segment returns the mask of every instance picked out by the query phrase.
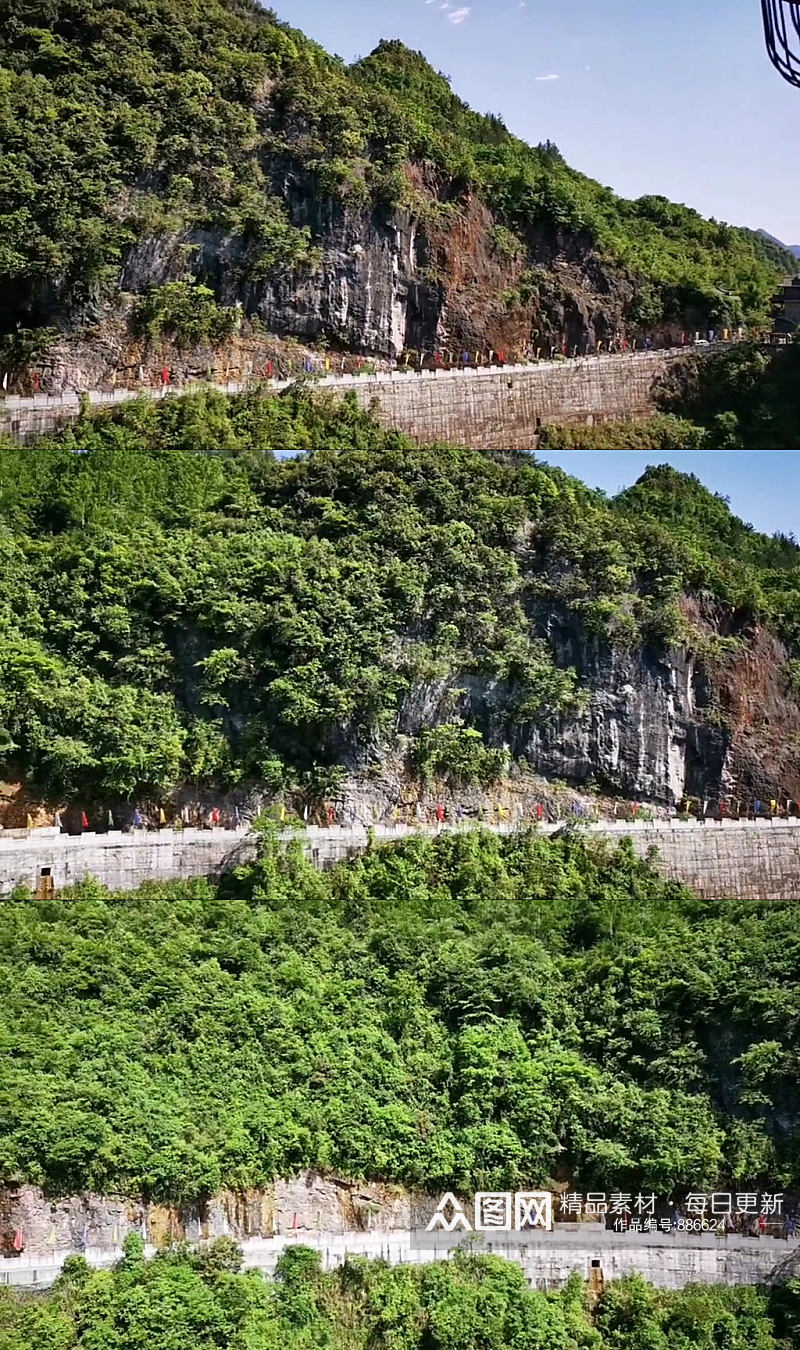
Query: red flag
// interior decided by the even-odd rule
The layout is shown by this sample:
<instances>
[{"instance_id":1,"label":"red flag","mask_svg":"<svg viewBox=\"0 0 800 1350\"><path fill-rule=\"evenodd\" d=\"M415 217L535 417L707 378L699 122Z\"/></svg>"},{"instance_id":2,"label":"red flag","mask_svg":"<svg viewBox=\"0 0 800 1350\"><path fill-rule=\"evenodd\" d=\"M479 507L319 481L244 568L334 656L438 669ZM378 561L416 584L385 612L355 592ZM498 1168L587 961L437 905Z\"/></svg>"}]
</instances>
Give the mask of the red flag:
<instances>
[{"instance_id":1,"label":"red flag","mask_svg":"<svg viewBox=\"0 0 800 1350\"><path fill-rule=\"evenodd\" d=\"M87 813L83 810L81 820L82 829L87 830L89 829L90 822Z\"/></svg>"},{"instance_id":2,"label":"red flag","mask_svg":"<svg viewBox=\"0 0 800 1350\"><path fill-rule=\"evenodd\" d=\"M268 378L272 378L274 368L272 360L268 360L267 365L267 374Z\"/></svg>"},{"instance_id":3,"label":"red flag","mask_svg":"<svg viewBox=\"0 0 800 1350\"><path fill-rule=\"evenodd\" d=\"M34 390L38 392L40 385L40 377L38 372L34 372L33 376L33 380Z\"/></svg>"},{"instance_id":4,"label":"red flag","mask_svg":"<svg viewBox=\"0 0 800 1350\"><path fill-rule=\"evenodd\" d=\"M22 1250L23 1246L23 1235L21 1229L17 1229L14 1234L13 1243L13 1249L18 1252Z\"/></svg>"},{"instance_id":5,"label":"red flag","mask_svg":"<svg viewBox=\"0 0 800 1350\"><path fill-rule=\"evenodd\" d=\"M541 821L543 814L543 808L541 802L538 802L536 809L537 819Z\"/></svg>"},{"instance_id":6,"label":"red flag","mask_svg":"<svg viewBox=\"0 0 800 1350\"><path fill-rule=\"evenodd\" d=\"M169 382L170 375L169 370L166 366L164 366L161 373L162 375L162 384L165 385Z\"/></svg>"}]
</instances>

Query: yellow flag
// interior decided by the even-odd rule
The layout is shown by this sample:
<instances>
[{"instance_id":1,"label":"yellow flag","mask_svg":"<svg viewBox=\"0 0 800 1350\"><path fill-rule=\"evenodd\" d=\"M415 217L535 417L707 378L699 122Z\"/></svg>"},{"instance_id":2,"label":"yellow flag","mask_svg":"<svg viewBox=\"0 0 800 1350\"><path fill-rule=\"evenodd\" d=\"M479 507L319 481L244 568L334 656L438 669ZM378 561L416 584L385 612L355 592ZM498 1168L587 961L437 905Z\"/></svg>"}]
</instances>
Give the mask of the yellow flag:
<instances>
[{"instance_id":1,"label":"yellow flag","mask_svg":"<svg viewBox=\"0 0 800 1350\"><path fill-rule=\"evenodd\" d=\"M167 821L166 815L163 806L159 810L159 823L162 825L166 825Z\"/></svg>"},{"instance_id":2,"label":"yellow flag","mask_svg":"<svg viewBox=\"0 0 800 1350\"><path fill-rule=\"evenodd\" d=\"M29 812L26 817L26 828L31 831L34 827L34 821L32 816Z\"/></svg>"}]
</instances>

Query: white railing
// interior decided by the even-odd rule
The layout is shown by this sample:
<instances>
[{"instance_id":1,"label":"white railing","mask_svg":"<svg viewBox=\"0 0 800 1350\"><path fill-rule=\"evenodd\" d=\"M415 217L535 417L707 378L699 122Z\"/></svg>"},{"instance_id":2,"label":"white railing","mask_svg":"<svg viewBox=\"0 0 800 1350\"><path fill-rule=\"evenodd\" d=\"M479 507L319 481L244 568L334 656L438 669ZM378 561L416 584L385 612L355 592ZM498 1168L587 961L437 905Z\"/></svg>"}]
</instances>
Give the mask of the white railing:
<instances>
[{"instance_id":1,"label":"white railing","mask_svg":"<svg viewBox=\"0 0 800 1350\"><path fill-rule=\"evenodd\" d=\"M482 828L501 835L532 827L544 834L550 834L571 823L593 833L617 835L692 831L740 830L759 831L785 829L800 830L800 817L766 816L750 819L675 816L669 819L647 819L627 820L587 817L568 813L556 821L548 820L538 821L527 815L505 822L482 821L472 818L413 824L402 822L347 822L324 827L311 825L284 828L277 833L283 842L306 841L309 845L339 842L365 844L371 832L379 839L395 839L418 835L428 836ZM165 826L159 829L142 828L116 829L101 832L89 830L71 835L51 826L28 829L0 829L0 851L11 849L27 841L37 845L46 839L48 845L68 848L137 845L148 847L179 842L193 845L224 841L234 844L253 836L249 826L245 824L237 828L219 826L207 828Z\"/></svg>"}]
</instances>

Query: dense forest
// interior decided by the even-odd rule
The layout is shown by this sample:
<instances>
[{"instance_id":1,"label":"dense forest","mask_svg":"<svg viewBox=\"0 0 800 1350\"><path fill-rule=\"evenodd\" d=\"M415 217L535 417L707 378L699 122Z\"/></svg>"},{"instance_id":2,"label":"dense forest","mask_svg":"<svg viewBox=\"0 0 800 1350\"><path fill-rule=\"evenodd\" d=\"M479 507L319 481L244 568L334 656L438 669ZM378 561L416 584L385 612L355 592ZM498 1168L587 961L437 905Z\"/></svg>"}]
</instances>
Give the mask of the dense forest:
<instances>
[{"instance_id":1,"label":"dense forest","mask_svg":"<svg viewBox=\"0 0 800 1350\"><path fill-rule=\"evenodd\" d=\"M692 477L657 467L614 501L526 455L492 455L451 447L416 448L349 402L335 404L296 388L283 396L199 394L158 404L143 401L25 448L0 445L0 762L51 803L80 797L86 804L164 798L181 782L225 789L255 783L276 794L297 786L313 798L336 765L365 764L393 741L402 706L425 681L483 679L497 689L498 749L507 728L580 707L583 694L573 671L558 665L546 636L548 614L566 613L587 632L624 647L682 641L688 633L681 595L704 595L740 614L756 616L794 648L800 640L800 553L793 541L758 535ZM291 460L274 458L277 447L309 450ZM460 719L458 692L453 694L453 729Z\"/></svg>"},{"instance_id":2,"label":"dense forest","mask_svg":"<svg viewBox=\"0 0 800 1350\"><path fill-rule=\"evenodd\" d=\"M44 1298L0 1293L0 1337L5 1350L263 1350L539 1350L721 1350L790 1350L798 1334L798 1281L772 1291L694 1286L677 1293L662 1293L635 1276L611 1284L591 1310L579 1276L558 1293L545 1294L527 1289L522 1269L494 1257L464 1256L423 1267L390 1267L384 1263L350 1259L340 1270L323 1275L316 1253L299 1246L282 1254L274 1282L256 1273L239 1274L240 1252L224 1239L202 1252L166 1251L147 1263L136 1238L129 1238L123 1260L111 1271L92 1272L80 1257L69 1258L56 1288Z\"/></svg>"},{"instance_id":3,"label":"dense forest","mask_svg":"<svg viewBox=\"0 0 800 1350\"><path fill-rule=\"evenodd\" d=\"M386 211L401 205L436 223L456 215L470 193L477 193L493 215L498 253L532 261L537 229L572 238L635 283L629 318L634 327L651 327L692 310L717 325L765 319L777 279L794 265L790 255L756 232L730 227L655 195L629 202L570 168L549 141L533 149L510 134L499 117L473 113L419 54L392 40L350 67L250 0L132 0L124 6L105 0L4 0L0 4L0 144L2 148L4 205L0 223L0 290L4 325L11 334L25 314L40 322L57 288L90 314L100 295L119 286L121 264L136 241L180 236L181 231L214 230L242 245L233 265L244 281L313 270L319 260L311 232L292 220L280 185L289 179L307 184L308 196ZM532 295L543 281L535 266L523 270L518 285Z\"/></svg>"},{"instance_id":4,"label":"dense forest","mask_svg":"<svg viewBox=\"0 0 800 1350\"><path fill-rule=\"evenodd\" d=\"M568 1181L579 1189L649 1189L665 1199L686 1189L796 1190L800 1177L800 1109L796 1089L800 1043L800 941L796 903L703 902L621 846L616 850L574 834L548 841L534 832L502 838L479 831L397 842L324 874L303 860L299 845L285 854L266 829L259 860L218 882L151 883L116 900L91 880L49 902L16 896L3 902L0 930L0 1035L4 1051L0 1151L4 1175L62 1195L90 1191L185 1203L202 1201L221 1188L259 1187L308 1167L352 1179L379 1179L442 1194Z\"/></svg>"}]
</instances>

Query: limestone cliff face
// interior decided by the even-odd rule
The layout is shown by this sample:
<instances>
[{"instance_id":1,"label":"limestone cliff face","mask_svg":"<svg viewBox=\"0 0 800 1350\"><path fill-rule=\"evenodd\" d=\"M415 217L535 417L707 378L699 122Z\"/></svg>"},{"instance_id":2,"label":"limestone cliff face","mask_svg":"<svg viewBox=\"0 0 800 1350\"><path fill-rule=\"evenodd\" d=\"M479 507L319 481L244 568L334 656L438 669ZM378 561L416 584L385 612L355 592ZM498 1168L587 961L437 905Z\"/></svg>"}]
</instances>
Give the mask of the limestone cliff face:
<instances>
[{"instance_id":1,"label":"limestone cliff face","mask_svg":"<svg viewBox=\"0 0 800 1350\"><path fill-rule=\"evenodd\" d=\"M725 730L704 723L703 708L709 704L704 675L688 652L644 649L635 652L619 651L586 635L562 630L554 635L558 664L575 668L588 695L584 710L571 715L559 715L528 723L514 723L510 711L513 690L503 682L488 682L471 675L459 676L437 688L420 691L405 707L401 725L405 734L416 735L427 724L452 720L453 701L447 689L463 688L457 713L481 730L490 744L507 743L514 757L525 758L537 774L575 784L592 783L601 789L633 798L673 805L685 795L713 796L721 783L728 746Z\"/></svg>"},{"instance_id":2,"label":"limestone cliff face","mask_svg":"<svg viewBox=\"0 0 800 1350\"><path fill-rule=\"evenodd\" d=\"M547 347L565 337L570 348L623 331L635 288L626 276L609 272L583 239L544 229L531 230L526 254L507 255L490 211L475 197L443 203L426 187L430 210L416 216L412 212L354 208L317 194L313 181L288 178L281 184L292 224L309 228L321 261L313 271L285 272L260 281L247 280L247 251L243 240L211 231L196 231L174 239L143 239L127 256L121 279L121 290L137 293L190 272L214 288L224 304L240 304L245 315L257 317L270 332L306 340L322 337L341 347L383 357L397 357L404 351L447 349L477 351Z\"/></svg>"},{"instance_id":3,"label":"limestone cliff face","mask_svg":"<svg viewBox=\"0 0 800 1350\"><path fill-rule=\"evenodd\" d=\"M627 316L635 297L634 282L619 269L611 269L594 253L588 240L541 225L531 226L523 245L509 252L509 236L476 196L448 197L449 187L408 166L419 207L417 212L353 206L320 194L313 178L286 170L274 177L293 226L308 227L320 262L311 268L273 273L254 281L247 241L242 236L211 228L142 237L125 252L117 283L108 298L70 290L69 286L15 302L19 311L65 330L79 330L124 313L130 298L158 285L191 275L212 287L223 304L240 306L243 317L257 318L268 332L307 341L323 338L337 347L391 359L408 350L510 351L567 343L570 350L633 329Z\"/></svg>"},{"instance_id":4,"label":"limestone cliff face","mask_svg":"<svg viewBox=\"0 0 800 1350\"><path fill-rule=\"evenodd\" d=\"M729 656L712 658L691 648L646 647L620 649L590 634L564 612L544 615L538 628L549 640L559 668L575 668L586 696L583 710L527 723L513 721L513 691L507 684L464 673L414 691L402 707L400 731L415 736L426 726L452 720L454 708L470 724L479 728L492 746L507 744L515 757L526 759L535 773L577 785L588 784L635 799L673 806L686 795L715 801L730 796L749 800L800 797L800 709L784 682L785 649L773 636L732 615L716 615L713 631L718 636L741 635L742 647ZM702 607L687 599L685 605L698 618ZM705 615L704 629L712 629L710 616ZM450 690L464 691L455 701Z\"/></svg>"},{"instance_id":5,"label":"limestone cliff face","mask_svg":"<svg viewBox=\"0 0 800 1350\"><path fill-rule=\"evenodd\" d=\"M222 1191L202 1206L176 1207L138 1201L119 1196L81 1195L54 1197L33 1186L6 1184L0 1191L0 1256L15 1256L14 1239L18 1233L23 1246L21 1255L53 1259L53 1254L89 1250L118 1255L128 1233L136 1233L157 1246L185 1239L196 1241L228 1236L236 1240L285 1234L341 1233L371 1230L390 1231L408 1227L413 1197L399 1187L376 1183L354 1183L305 1171L294 1178L277 1180L269 1189L238 1192Z\"/></svg>"}]
</instances>

